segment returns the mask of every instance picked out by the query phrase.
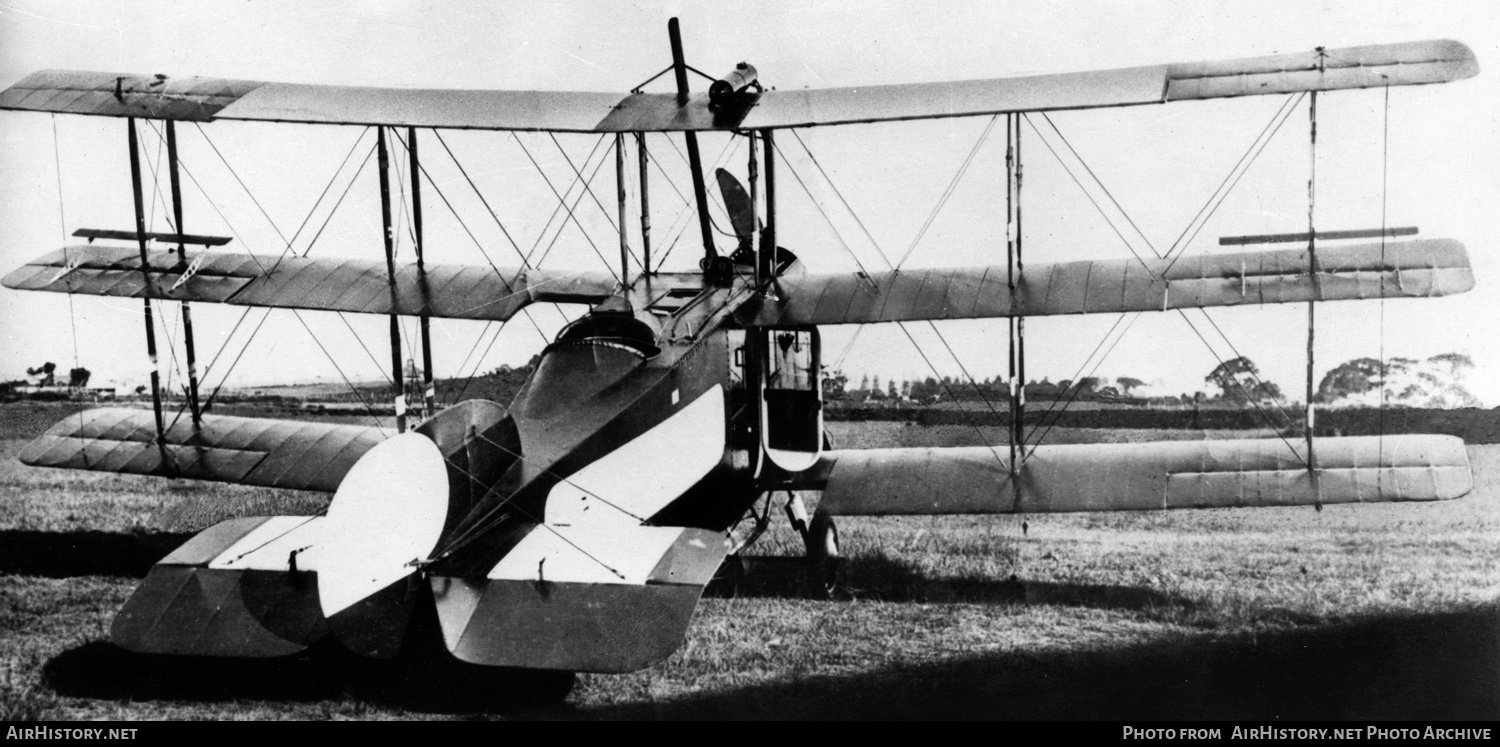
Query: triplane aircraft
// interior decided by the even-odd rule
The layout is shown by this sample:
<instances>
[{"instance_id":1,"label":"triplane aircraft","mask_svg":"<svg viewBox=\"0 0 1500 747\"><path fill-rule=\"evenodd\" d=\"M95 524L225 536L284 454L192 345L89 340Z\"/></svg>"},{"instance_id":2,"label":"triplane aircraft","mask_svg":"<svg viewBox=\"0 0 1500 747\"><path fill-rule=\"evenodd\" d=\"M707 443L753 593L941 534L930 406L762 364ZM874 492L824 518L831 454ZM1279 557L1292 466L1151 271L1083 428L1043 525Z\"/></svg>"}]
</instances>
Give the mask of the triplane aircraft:
<instances>
[{"instance_id":1,"label":"triplane aircraft","mask_svg":"<svg viewBox=\"0 0 1500 747\"><path fill-rule=\"evenodd\" d=\"M754 68L743 63L701 93L691 93L675 19L670 27L676 92L604 93L382 89L50 70L31 75L0 94L0 109L127 118L136 218L134 230L80 230L90 241L39 258L4 277L7 288L144 298L155 410L99 408L66 419L23 450L25 464L198 479L333 493L323 515L241 517L208 528L157 563L113 621L113 641L138 653L277 658L329 639L364 657L393 658L423 629L462 662L526 670L627 672L661 661L679 646L702 590L729 555L743 549L730 530L771 491L824 491L814 516L792 498L786 508L817 569L839 554L834 515L1105 511L1448 499L1465 495L1473 484L1463 441L1429 435L1286 439L1075 445L1028 444L1024 427L1024 318L1283 303L1448 295L1474 285L1465 249L1453 240L1388 240L1395 230L1300 233L1239 243L1298 242L1298 248L1155 259L1022 263L1020 118L1027 113L1275 94L1318 96L1317 92L1447 82L1478 74L1473 52L1459 42L1435 41L1312 51L1248 59L961 82L782 91L762 88ZM778 243L776 136L792 128L976 115L1007 118L1006 263L988 266L822 274ZM418 134L428 128L613 134L620 181L620 273L426 264L422 251ZM216 249L225 240L184 233L173 123L220 120L363 125L377 128L385 233L385 260L260 256ZM819 326L978 318L1010 319L1011 436L1009 446L867 450L834 450L824 434ZM199 402L188 302L390 315L397 429L213 415ZM506 320L533 303L588 303L590 310L560 331L513 402L463 401L435 413L427 319ZM704 251L699 273L654 272L643 220L644 270L631 277L623 184L627 134L640 152L644 204L647 134L685 140ZM697 133L735 133L750 144L749 187L723 171L716 176L739 244L720 252L711 229ZM182 302L190 374L186 419L163 417L151 302ZM168 233L147 232L136 121L164 122L175 219ZM406 145L415 223L415 263L397 264L393 251L388 136ZM426 418L409 429L398 324L400 316L421 317ZM435 609L435 627L412 623Z\"/></svg>"}]
</instances>

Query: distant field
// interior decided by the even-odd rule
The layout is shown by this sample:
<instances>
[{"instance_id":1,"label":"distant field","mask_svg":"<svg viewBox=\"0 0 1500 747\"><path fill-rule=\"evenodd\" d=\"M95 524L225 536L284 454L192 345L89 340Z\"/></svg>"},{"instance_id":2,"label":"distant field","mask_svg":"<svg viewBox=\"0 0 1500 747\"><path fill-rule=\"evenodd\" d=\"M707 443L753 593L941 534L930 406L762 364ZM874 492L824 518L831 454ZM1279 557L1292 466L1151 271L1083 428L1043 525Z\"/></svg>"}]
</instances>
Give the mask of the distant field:
<instances>
[{"instance_id":1,"label":"distant field","mask_svg":"<svg viewBox=\"0 0 1500 747\"><path fill-rule=\"evenodd\" d=\"M518 711L479 688L444 695L422 672L374 665L328 649L273 662L186 661L129 655L107 644L110 619L152 562L198 529L230 515L317 512L327 500L316 494L29 468L15 461L23 443L68 412L57 404L0 406L0 718L246 719L451 718L460 715L565 718L871 718L930 717L1163 719L1500 718L1500 446L1471 446L1478 487L1469 497L1443 503L1284 509L1030 516L992 517L845 519L839 523L846 554L843 589L832 601L815 598L795 573L770 574L716 589L702 602L683 648L662 664L632 675L584 675L565 705L542 712ZM839 448L1004 442L1002 429L844 422L829 426ZM1199 431L1059 430L1047 439L1056 443L1206 437ZM759 554L798 556L801 542L779 524L754 551Z\"/></svg>"}]
</instances>

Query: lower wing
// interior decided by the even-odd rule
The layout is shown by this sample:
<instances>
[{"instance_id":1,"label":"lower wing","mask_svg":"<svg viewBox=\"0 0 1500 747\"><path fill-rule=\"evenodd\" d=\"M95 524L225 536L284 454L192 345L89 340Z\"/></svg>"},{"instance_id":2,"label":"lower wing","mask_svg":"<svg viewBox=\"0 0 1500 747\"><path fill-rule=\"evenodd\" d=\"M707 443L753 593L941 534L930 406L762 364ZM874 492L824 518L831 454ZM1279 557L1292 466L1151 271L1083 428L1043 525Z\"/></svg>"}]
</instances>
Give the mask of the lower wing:
<instances>
[{"instance_id":1,"label":"lower wing","mask_svg":"<svg viewBox=\"0 0 1500 747\"><path fill-rule=\"evenodd\" d=\"M213 415L204 415L197 427L185 418L169 426L159 444L152 411L126 408L99 408L66 417L24 448L19 459L27 465L186 478L279 488L333 492L354 463L373 446L395 434L394 430L364 426Z\"/></svg>"},{"instance_id":2,"label":"lower wing","mask_svg":"<svg viewBox=\"0 0 1500 747\"><path fill-rule=\"evenodd\" d=\"M1307 505L1364 502L1442 500L1464 496L1474 485L1464 441L1456 437L1436 435L1391 435L1317 439L1310 469L1304 444L1293 446L1280 439L1254 439L1039 446L1024 460L1019 479L1013 481L1005 447L918 448L828 451L811 480L798 487L825 490L820 509L835 515L951 514L1066 512Z\"/></svg>"}]
</instances>

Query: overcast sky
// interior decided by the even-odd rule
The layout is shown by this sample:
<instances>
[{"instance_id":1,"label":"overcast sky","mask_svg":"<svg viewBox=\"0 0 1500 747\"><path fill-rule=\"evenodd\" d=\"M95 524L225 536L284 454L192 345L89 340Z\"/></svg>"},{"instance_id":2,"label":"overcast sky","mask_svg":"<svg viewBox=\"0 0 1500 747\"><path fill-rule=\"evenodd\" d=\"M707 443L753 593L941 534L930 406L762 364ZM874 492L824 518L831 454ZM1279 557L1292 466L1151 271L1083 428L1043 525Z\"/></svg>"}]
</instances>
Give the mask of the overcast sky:
<instances>
[{"instance_id":1,"label":"overcast sky","mask_svg":"<svg viewBox=\"0 0 1500 747\"><path fill-rule=\"evenodd\" d=\"M1478 363L1469 385L1487 404L1500 404L1500 345L1496 345L1500 176L1500 5L1480 2L780 3L572 3L38 2L7 0L0 8L0 87L44 67L312 83L420 87L626 91L670 63L665 21L680 15L689 63L714 75L748 59L767 85L790 88L950 80L1240 57L1363 44L1453 37L1475 49L1481 76L1455 84L1391 90L1388 119L1381 90L1327 94L1319 100L1318 227L1335 229L1380 226L1384 166L1386 221L1466 243L1479 281L1475 292L1450 298L1320 305L1316 375L1351 357L1469 353ZM800 133L832 187L794 137L781 136L780 239L814 270L879 269L904 254L989 122L978 119L820 128ZM330 220L326 200L296 242L299 252L327 219L313 256L380 256L378 192L371 165L349 180L373 142L363 128L218 123L181 128L189 232L237 235L231 249L277 254L284 244L220 159L221 154L283 232L292 235L328 184L349 194ZM1155 245L1169 246L1280 106L1281 98L1260 98L1054 114L1052 120ZM133 224L123 121L0 112L0 273L54 249L77 227L128 228ZM9 379L46 360L89 367L102 381L141 382L146 368L139 301L0 290L0 377ZM545 134L445 133L445 139L522 250L553 242L555 198L530 159L562 190L571 169ZM1296 112L1188 251L1219 251L1218 236L1306 230L1307 112ZM1029 262L1130 256L1037 136L1026 129L1026 243ZM963 181L913 251L908 267L1003 262L1003 130L983 143ZM1174 312L1141 316L1094 374L1145 379L1163 394L1199 390L1217 359ZM438 144L423 136L429 171L483 247L483 255L434 193L424 193L430 262L517 264L511 245ZM927 359L895 326L825 330L825 358L852 373L917 378L960 370L926 324L907 325ZM1210 311L1214 323L1288 393L1302 391L1307 310L1301 305ZM274 311L234 370L234 383L338 378L337 371L291 311ZM1117 318L1041 318L1028 324L1030 377L1072 378ZM383 319L302 312L305 322L349 376L369 381L388 360ZM967 370L984 378L1004 371L1005 322L992 320L938 325ZM655 255L686 229L667 266L687 269L698 257L689 213L660 173L651 174ZM508 324L478 368L525 361L576 309L541 308ZM439 372L452 376L484 327L481 322L435 323ZM199 303L194 308L201 359L212 358L244 310ZM576 226L565 226L545 267L599 269L599 261ZM586 197L576 212L585 232L611 257L616 241L602 211ZM707 135L703 151L744 175L743 139ZM651 146L683 192L690 185L671 146L657 137ZM210 380L218 380L263 312L250 313ZM596 146L597 136L570 135L557 140L577 164ZM612 218L613 158L594 186ZM1234 355L1202 315L1190 315L1224 358ZM870 242L831 189L835 186L876 241ZM177 310L162 306L174 341ZM160 147L146 130L148 159ZM165 230L159 202L152 223Z\"/></svg>"}]
</instances>

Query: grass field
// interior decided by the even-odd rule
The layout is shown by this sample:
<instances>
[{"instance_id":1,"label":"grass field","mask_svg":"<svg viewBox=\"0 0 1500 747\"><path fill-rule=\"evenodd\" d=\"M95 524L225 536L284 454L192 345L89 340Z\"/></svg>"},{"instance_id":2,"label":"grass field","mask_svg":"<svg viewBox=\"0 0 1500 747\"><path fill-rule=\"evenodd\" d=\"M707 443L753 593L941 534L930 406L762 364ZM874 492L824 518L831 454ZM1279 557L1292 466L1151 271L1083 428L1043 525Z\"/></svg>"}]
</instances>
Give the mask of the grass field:
<instances>
[{"instance_id":1,"label":"grass field","mask_svg":"<svg viewBox=\"0 0 1500 747\"><path fill-rule=\"evenodd\" d=\"M317 512L325 499L312 494L23 467L15 459L23 444L67 411L53 406L15 405L0 407L0 719L324 719L498 717L585 718L1102 718L1111 719L1498 718L1500 707L1500 446L1471 446L1478 487L1468 498L1439 503L1288 509L1034 516L1002 517L843 519L844 587L833 600L816 599L796 573L771 573L714 589L700 606L683 647L666 662L630 676L584 675L565 704L539 711L521 709L472 686L457 696L434 686L430 670L365 662L331 649L271 662L195 661L130 655L107 644L110 619L151 563L194 531L229 515ZM963 444L1004 434L876 422L831 424L839 447ZM1204 436L1197 432L1057 432L1052 443ZM755 549L756 554L800 555L800 540L779 524Z\"/></svg>"}]
</instances>

